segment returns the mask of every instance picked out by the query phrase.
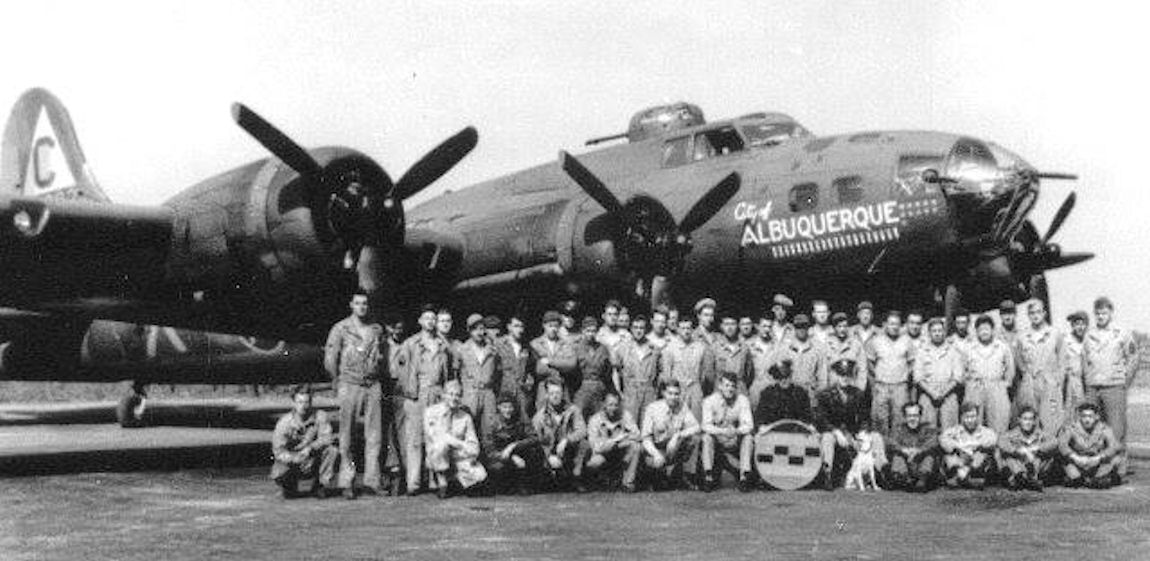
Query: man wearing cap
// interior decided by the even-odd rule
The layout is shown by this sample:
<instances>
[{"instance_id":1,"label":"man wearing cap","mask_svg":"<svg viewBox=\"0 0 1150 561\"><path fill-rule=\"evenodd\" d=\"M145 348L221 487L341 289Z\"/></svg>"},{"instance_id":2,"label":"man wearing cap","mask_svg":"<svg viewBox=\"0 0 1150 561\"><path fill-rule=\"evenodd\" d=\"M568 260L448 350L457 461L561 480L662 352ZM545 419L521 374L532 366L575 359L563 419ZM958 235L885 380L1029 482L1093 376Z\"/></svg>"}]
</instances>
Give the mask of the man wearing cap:
<instances>
[{"instance_id":1,"label":"man wearing cap","mask_svg":"<svg viewBox=\"0 0 1150 561\"><path fill-rule=\"evenodd\" d=\"M580 329L577 322L578 304L575 300L567 299L560 303L558 310L561 316L560 329L560 337L568 341L574 341L580 338Z\"/></svg>"},{"instance_id":2,"label":"man wearing cap","mask_svg":"<svg viewBox=\"0 0 1150 561\"><path fill-rule=\"evenodd\" d=\"M1011 407L1007 389L1015 376L1015 360L1013 352L1005 342L994 337L993 328L993 321L988 315L981 315L976 322L977 342L971 346L967 354L964 382L965 389L964 402L976 404L981 413L983 422L997 434L1002 434L1008 429Z\"/></svg>"},{"instance_id":3,"label":"man wearing cap","mask_svg":"<svg viewBox=\"0 0 1150 561\"><path fill-rule=\"evenodd\" d=\"M886 441L886 454L890 460L887 476L891 487L916 492L927 492L935 486L938 446L938 431L935 426L923 422L921 405L913 402L909 402L903 406L903 422L898 425Z\"/></svg>"},{"instance_id":4,"label":"man wearing cap","mask_svg":"<svg viewBox=\"0 0 1150 561\"><path fill-rule=\"evenodd\" d=\"M784 343L779 354L779 360L786 360L791 362L791 375L792 383L803 388L807 393L813 409L817 404L815 401L817 392L827 386L828 372L828 365L826 361L827 353L822 345L811 339L809 333L810 321L806 314L799 314L794 317L793 331L790 338Z\"/></svg>"},{"instance_id":5,"label":"man wearing cap","mask_svg":"<svg viewBox=\"0 0 1150 561\"><path fill-rule=\"evenodd\" d=\"M756 410L763 389L774 382L774 378L770 374L770 368L777 360L781 346L772 339L772 327L770 318L763 314L758 320L756 327L756 333L747 343L750 353L753 373L752 382L748 390L748 397L752 411Z\"/></svg>"},{"instance_id":6,"label":"man wearing cap","mask_svg":"<svg viewBox=\"0 0 1150 561\"><path fill-rule=\"evenodd\" d=\"M939 438L939 443L944 455L943 460L947 478L947 486L954 488L960 487L980 489L985 486L986 479L994 470L994 457L997 439L995 431L981 424L978 405L969 402L963 404L960 410L960 423L943 431ZM993 337L992 330L989 335Z\"/></svg>"},{"instance_id":7,"label":"man wearing cap","mask_svg":"<svg viewBox=\"0 0 1150 561\"><path fill-rule=\"evenodd\" d=\"M605 395L602 404L602 408L591 417L588 423L588 440L590 445L591 455L586 464L586 468L592 472L601 476L608 476L621 472L621 487L624 492L634 492L637 471L642 449L640 442L640 431L632 415L621 407L621 397L616 393L610 392Z\"/></svg>"},{"instance_id":8,"label":"man wearing cap","mask_svg":"<svg viewBox=\"0 0 1150 561\"><path fill-rule=\"evenodd\" d=\"M730 373L735 376L738 394L747 395L749 386L753 381L753 367L749 347L739 337L736 318L732 312L726 311L721 314L720 333L711 347L715 357L715 370L716 380L725 373ZM704 392L713 391L713 388L704 387Z\"/></svg>"},{"instance_id":9,"label":"man wearing cap","mask_svg":"<svg viewBox=\"0 0 1150 561\"><path fill-rule=\"evenodd\" d=\"M1085 393L1083 377L1084 368L1083 353L1086 333L1089 327L1089 317L1085 311L1076 311L1068 316L1069 334L1064 341L1064 355L1062 359L1063 366L1066 371L1066 386L1064 408L1065 414L1064 423L1072 422L1077 418L1076 407L1085 400Z\"/></svg>"},{"instance_id":10,"label":"man wearing cap","mask_svg":"<svg viewBox=\"0 0 1150 561\"><path fill-rule=\"evenodd\" d=\"M671 342L661 356L661 384L674 379L680 384L682 401L697 419L702 416L703 384L710 386L715 378L715 363L713 351L706 342L695 338L694 327L690 318L684 317L679 320L678 329L679 336Z\"/></svg>"},{"instance_id":11,"label":"man wearing cap","mask_svg":"<svg viewBox=\"0 0 1150 561\"><path fill-rule=\"evenodd\" d=\"M751 468L751 459L754 443L751 435L754 430L754 423L748 398L736 391L737 379L733 373L725 372L720 375L716 390L703 401L701 429L702 433L702 465L704 473L704 491L714 490L718 485L715 469L717 458L727 467L736 471L740 491L751 491L749 479Z\"/></svg>"},{"instance_id":12,"label":"man wearing cap","mask_svg":"<svg viewBox=\"0 0 1150 561\"><path fill-rule=\"evenodd\" d=\"M517 315L512 315L508 320L506 326L507 334L498 340L495 347L500 356L500 364L502 368L501 383L501 391L514 397L518 411L525 418L529 418L535 412L535 356L530 346L524 342L525 322Z\"/></svg>"},{"instance_id":13,"label":"man wearing cap","mask_svg":"<svg viewBox=\"0 0 1150 561\"><path fill-rule=\"evenodd\" d=\"M762 392L756 409L753 415L760 434L764 433L767 426L776 421L787 419L809 423L813 422L811 407L811 398L805 389L792 383L792 369L791 362L787 359L783 359L770 367L769 372L775 381L772 385L767 386Z\"/></svg>"},{"instance_id":14,"label":"man wearing cap","mask_svg":"<svg viewBox=\"0 0 1150 561\"><path fill-rule=\"evenodd\" d=\"M1059 451L1063 462L1067 486L1072 487L1085 486L1102 489L1121 483L1120 469L1124 446L1107 424L1099 420L1098 408L1093 402L1084 402L1077 407L1077 419L1065 427L1059 437Z\"/></svg>"},{"instance_id":15,"label":"man wearing cap","mask_svg":"<svg viewBox=\"0 0 1150 561\"><path fill-rule=\"evenodd\" d=\"M422 308L419 318L420 331L405 340L402 346L401 358L407 365L400 373L397 383L397 391L403 398L404 417L402 438L407 494L412 497L419 492L424 461L424 411L439 400L444 384L451 376L451 364L450 343L437 333L437 312L433 306L427 305Z\"/></svg>"},{"instance_id":16,"label":"man wearing cap","mask_svg":"<svg viewBox=\"0 0 1150 561\"><path fill-rule=\"evenodd\" d=\"M485 329L485 333L489 343L493 344L500 340L502 336L501 329L502 323L499 317L495 315L488 315L483 317L483 324Z\"/></svg>"},{"instance_id":17,"label":"man wearing cap","mask_svg":"<svg viewBox=\"0 0 1150 561\"><path fill-rule=\"evenodd\" d=\"M909 339L901 333L902 317L898 311L890 311L886 315L883 325L883 333L870 339L867 349L868 361L872 392L871 415L872 427L884 436L888 436L893 428L901 423L902 406L910 400L908 386L913 358L913 347Z\"/></svg>"},{"instance_id":18,"label":"man wearing cap","mask_svg":"<svg viewBox=\"0 0 1150 561\"><path fill-rule=\"evenodd\" d=\"M487 471L479 461L480 445L472 417L462 405L462 387L458 380L453 379L446 382L443 389L443 400L427 408L423 417L427 465L440 498L448 498L457 486L465 490L470 489L487 479Z\"/></svg>"},{"instance_id":19,"label":"man wearing cap","mask_svg":"<svg viewBox=\"0 0 1150 561\"><path fill-rule=\"evenodd\" d=\"M1015 348L1017 352L1017 363L1023 379L1030 381L1030 404L1019 393L1015 400L1019 412L1029 404L1035 409L1042 429L1053 432L1061 426L1064 420L1064 398L1066 371L1061 362L1065 354L1064 346L1065 336L1048 323L1045 306L1041 300L1032 300L1026 308L1031 330L1018 336Z\"/></svg>"},{"instance_id":20,"label":"man wearing cap","mask_svg":"<svg viewBox=\"0 0 1150 561\"><path fill-rule=\"evenodd\" d=\"M579 492L587 491L582 480L582 473L590 448L586 439L587 433L584 417L578 408L568 402L565 396L564 382L556 375L543 382L546 389L546 400L531 422L543 449L546 461L545 468L551 477L553 484L561 484L571 481Z\"/></svg>"},{"instance_id":21,"label":"man wearing cap","mask_svg":"<svg viewBox=\"0 0 1150 561\"><path fill-rule=\"evenodd\" d=\"M1087 333L1083 351L1085 400L1097 404L1100 415L1119 441L1125 446L1127 422L1127 389L1133 381L1139 359L1139 354L1131 331L1113 324L1113 302L1103 295L1094 301L1095 328ZM1121 453L1119 463L1119 475L1126 476L1125 453Z\"/></svg>"},{"instance_id":22,"label":"man wearing cap","mask_svg":"<svg viewBox=\"0 0 1150 561\"><path fill-rule=\"evenodd\" d=\"M695 335L694 338L710 345L714 343L716 339L715 335L712 331L715 318L716 301L710 298L703 298L695 303L694 310L696 321Z\"/></svg>"},{"instance_id":23,"label":"man wearing cap","mask_svg":"<svg viewBox=\"0 0 1150 561\"><path fill-rule=\"evenodd\" d=\"M474 417L477 432L482 440L486 440L497 415L495 399L495 392L501 385L502 368L499 354L489 339L483 316L472 313L466 320L469 339L459 347L459 377L463 390L463 405Z\"/></svg>"},{"instance_id":24,"label":"man wearing cap","mask_svg":"<svg viewBox=\"0 0 1150 561\"><path fill-rule=\"evenodd\" d=\"M621 390L623 401L623 407L642 423L642 413L648 405L657 399L657 388L661 358L659 351L651 346L646 337L647 317L638 314L631 322L631 339L621 343L612 359L616 372L615 386Z\"/></svg>"},{"instance_id":25,"label":"man wearing cap","mask_svg":"<svg viewBox=\"0 0 1150 561\"><path fill-rule=\"evenodd\" d=\"M999 317L1000 323L995 332L995 336L1013 347L1017 341L1019 334L1017 328L1017 304L1012 300L1007 299L1001 302L999 306Z\"/></svg>"},{"instance_id":26,"label":"man wearing cap","mask_svg":"<svg viewBox=\"0 0 1150 561\"><path fill-rule=\"evenodd\" d=\"M368 323L369 306L367 293L356 292L349 302L350 316L335 324L330 331L325 347L324 366L336 387L340 406L339 421L341 466L338 484L348 499L355 498L354 481L357 463L351 448L353 430L359 419L363 418L364 450L364 486L377 494L381 489L382 397L381 379L385 376L387 351L382 328L378 323Z\"/></svg>"},{"instance_id":27,"label":"man wearing cap","mask_svg":"<svg viewBox=\"0 0 1150 561\"><path fill-rule=\"evenodd\" d=\"M580 381L572 399L573 403L586 418L598 410L605 395L613 387L611 358L608 349L598 342L596 335L599 327L596 318L589 316L582 319L582 329L580 338L573 344L572 349L575 359L573 367L575 373L570 377Z\"/></svg>"},{"instance_id":28,"label":"man wearing cap","mask_svg":"<svg viewBox=\"0 0 1150 561\"><path fill-rule=\"evenodd\" d=\"M856 435L869 429L865 399L863 392L850 382L857 374L858 363L846 359L833 363L832 369L836 373L830 386L819 391L816 396L817 406L815 410L816 426L821 434L821 444L823 467L823 485L828 490L833 489L836 483L832 473L837 450L848 452L856 447ZM881 471L886 465L885 447L882 435L872 432L872 444L876 469Z\"/></svg>"},{"instance_id":29,"label":"man wearing cap","mask_svg":"<svg viewBox=\"0 0 1150 561\"><path fill-rule=\"evenodd\" d=\"M812 314L811 312L812 325L810 329L812 339L821 344L826 344L833 332L833 327L831 323L831 312L828 303L824 300L819 299L812 302Z\"/></svg>"},{"instance_id":30,"label":"man wearing cap","mask_svg":"<svg viewBox=\"0 0 1150 561\"><path fill-rule=\"evenodd\" d=\"M779 293L774 295L771 304L771 311L773 322L773 339L780 344L787 342L790 338L792 333L792 328L788 318L789 311L794 305L793 300L783 294Z\"/></svg>"},{"instance_id":31,"label":"man wearing cap","mask_svg":"<svg viewBox=\"0 0 1150 561\"><path fill-rule=\"evenodd\" d=\"M833 331L825 345L828 363L833 364L841 360L849 360L858 365L866 365L866 356L863 343L859 338L852 336L849 325L849 319L846 313L836 311L831 320ZM865 391L867 386L867 375L856 376L851 382L861 390Z\"/></svg>"},{"instance_id":32,"label":"man wearing cap","mask_svg":"<svg viewBox=\"0 0 1150 561\"><path fill-rule=\"evenodd\" d=\"M690 489L698 488L694 481L699 451L699 438L700 426L698 421L681 400L681 389L677 380L668 380L664 385L661 399L647 406L641 422L641 438L644 451L643 458L645 465L656 472L656 486L662 488L671 483Z\"/></svg>"},{"instance_id":33,"label":"man wearing cap","mask_svg":"<svg viewBox=\"0 0 1150 561\"><path fill-rule=\"evenodd\" d=\"M1017 425L999 437L998 446L1003 465L1002 470L1008 489L1021 489L1026 488L1041 491L1052 467L1058 444L1054 436L1056 430L1040 428L1036 410L1030 406L1024 406L1017 418Z\"/></svg>"},{"instance_id":34,"label":"man wearing cap","mask_svg":"<svg viewBox=\"0 0 1150 561\"><path fill-rule=\"evenodd\" d=\"M404 320L397 312L384 315L384 328L386 336L387 360L389 376L384 378L383 391L383 435L386 452L383 468L384 473L388 479L387 487L391 495L397 495L402 492L403 448L406 414L404 408L405 399L400 381L407 375L407 358L403 351Z\"/></svg>"},{"instance_id":35,"label":"man wearing cap","mask_svg":"<svg viewBox=\"0 0 1150 561\"><path fill-rule=\"evenodd\" d=\"M502 393L497 400L498 414L489 432L487 439L483 441L483 449L487 470L496 492L506 492L513 489L520 494L530 494L533 474L538 473L542 468L542 454L537 438L530 432L517 407L518 398L512 394Z\"/></svg>"},{"instance_id":36,"label":"man wearing cap","mask_svg":"<svg viewBox=\"0 0 1150 561\"><path fill-rule=\"evenodd\" d=\"M557 367L566 364L573 357L569 344L559 336L559 331L561 316L557 311L550 310L544 313L542 320L543 333L530 342L531 348L536 358L536 377L537 385L536 392L535 411L539 411L547 399L545 381L554 376L563 376ZM606 310L613 310L612 319L616 315L618 310L617 306ZM565 383L564 391L569 392L570 383ZM605 316L609 315L606 311Z\"/></svg>"},{"instance_id":37,"label":"man wearing cap","mask_svg":"<svg viewBox=\"0 0 1150 561\"><path fill-rule=\"evenodd\" d=\"M920 407L918 411L923 422L942 430L958 424L959 394L965 374L965 358L947 338L945 323L941 318L934 318L929 323L927 328L929 340L916 353L913 368L913 382L918 389Z\"/></svg>"},{"instance_id":38,"label":"man wearing cap","mask_svg":"<svg viewBox=\"0 0 1150 561\"><path fill-rule=\"evenodd\" d=\"M875 336L881 332L880 328L873 323L874 317L873 304L869 301L864 300L859 303L856 308L856 314L857 324L853 327L852 334L855 337L865 346Z\"/></svg>"}]
</instances>

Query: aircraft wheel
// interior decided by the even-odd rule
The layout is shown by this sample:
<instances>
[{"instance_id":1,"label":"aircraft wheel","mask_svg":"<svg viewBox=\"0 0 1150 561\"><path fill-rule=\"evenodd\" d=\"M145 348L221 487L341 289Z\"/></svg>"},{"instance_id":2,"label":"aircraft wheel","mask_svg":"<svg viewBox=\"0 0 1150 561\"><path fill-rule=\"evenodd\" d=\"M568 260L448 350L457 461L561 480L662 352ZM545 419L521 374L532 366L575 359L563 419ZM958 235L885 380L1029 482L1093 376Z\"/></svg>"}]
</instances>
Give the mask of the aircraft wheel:
<instances>
[{"instance_id":1,"label":"aircraft wheel","mask_svg":"<svg viewBox=\"0 0 1150 561\"><path fill-rule=\"evenodd\" d=\"M1031 275L1028 284L1029 298L1036 299L1042 301L1049 314L1050 310L1049 293L1047 280L1043 273Z\"/></svg>"},{"instance_id":2,"label":"aircraft wheel","mask_svg":"<svg viewBox=\"0 0 1150 561\"><path fill-rule=\"evenodd\" d=\"M116 411L117 419L122 428L139 428L145 426L145 398L142 394L136 393L130 393L120 400L117 406Z\"/></svg>"}]
</instances>

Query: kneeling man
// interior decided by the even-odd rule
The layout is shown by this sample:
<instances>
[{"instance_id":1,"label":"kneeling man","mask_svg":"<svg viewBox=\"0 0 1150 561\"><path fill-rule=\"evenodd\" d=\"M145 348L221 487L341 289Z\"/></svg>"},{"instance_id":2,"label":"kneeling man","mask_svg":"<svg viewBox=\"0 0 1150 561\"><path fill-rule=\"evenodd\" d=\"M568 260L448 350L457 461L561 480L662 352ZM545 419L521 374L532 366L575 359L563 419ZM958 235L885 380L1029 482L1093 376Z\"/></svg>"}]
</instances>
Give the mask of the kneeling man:
<instances>
[{"instance_id":1,"label":"kneeling man","mask_svg":"<svg viewBox=\"0 0 1150 561\"><path fill-rule=\"evenodd\" d=\"M698 421L682 401L680 383L675 379L665 381L661 399L648 405L642 417L642 428L641 433L645 464L657 473L656 485L664 489L668 483L675 483L687 489L698 489L694 480L698 456L700 427Z\"/></svg>"},{"instance_id":2,"label":"kneeling man","mask_svg":"<svg viewBox=\"0 0 1150 561\"><path fill-rule=\"evenodd\" d=\"M960 423L945 430L939 438L939 443L944 455L944 464L947 476L947 486L980 489L985 486L986 477L993 472L995 446L998 437L993 430L981 424L979 406L974 403L967 402L960 407Z\"/></svg>"},{"instance_id":3,"label":"kneeling man","mask_svg":"<svg viewBox=\"0 0 1150 561\"><path fill-rule=\"evenodd\" d=\"M440 499L451 495L452 487L456 485L466 490L486 480L487 472L479 460L480 447L473 419L469 411L462 406L462 386L458 380L450 380L444 386L443 401L427 408L424 414L424 424L426 463L433 476Z\"/></svg>"},{"instance_id":4,"label":"kneeling man","mask_svg":"<svg viewBox=\"0 0 1150 561\"><path fill-rule=\"evenodd\" d=\"M753 489L749 480L754 442L751 437L754 426L748 397L737 392L738 377L732 372L724 372L720 378L717 390L702 402L702 461L705 478L704 490L709 492L718 487L718 475L715 471L716 454L728 469L737 470L739 490L746 492Z\"/></svg>"},{"instance_id":5,"label":"kneeling man","mask_svg":"<svg viewBox=\"0 0 1150 561\"><path fill-rule=\"evenodd\" d=\"M270 476L281 488L284 499L299 497L298 482L302 480L310 480L318 478L312 491L321 498L327 490L335 488L335 470L339 452L333 441L333 429L325 411L315 411L312 407L312 395L307 387L299 387L293 393L293 409L277 422L272 436L273 464Z\"/></svg>"},{"instance_id":6,"label":"kneeling man","mask_svg":"<svg viewBox=\"0 0 1150 561\"><path fill-rule=\"evenodd\" d=\"M893 430L887 442L887 454L890 459L888 481L892 487L917 492L926 492L934 487L937 468L938 432L936 427L922 422L923 408L921 404L912 401L902 405L903 422Z\"/></svg>"},{"instance_id":7,"label":"kneeling man","mask_svg":"<svg viewBox=\"0 0 1150 561\"><path fill-rule=\"evenodd\" d=\"M823 466L823 485L826 490L832 490L836 483L833 473L836 455L840 451L848 454L867 453L873 454L875 468L881 472L887 464L883 436L875 431L869 431L867 405L863 390L859 389L854 381L857 375L857 363L849 359L840 359L830 367L836 375L831 377L831 386L816 393L817 408L816 413L817 428L822 434L821 446ZM869 452L865 451L858 436L864 431L870 432L872 445Z\"/></svg>"},{"instance_id":8,"label":"kneeling man","mask_svg":"<svg viewBox=\"0 0 1150 561\"><path fill-rule=\"evenodd\" d=\"M532 475L541 471L542 456L538 441L527 429L516 406L523 401L517 393L502 393L496 403L497 414L484 443L484 451L487 469L495 492L506 492L514 489L520 494L527 494L531 492Z\"/></svg>"},{"instance_id":9,"label":"kneeling man","mask_svg":"<svg viewBox=\"0 0 1150 561\"><path fill-rule=\"evenodd\" d=\"M1122 483L1117 468L1124 448L1110 427L1099 419L1098 406L1088 401L1078 406L1078 419L1064 428L1059 439L1059 450L1063 459L1067 486L1075 487L1084 485L1093 488L1102 489Z\"/></svg>"},{"instance_id":10,"label":"kneeling man","mask_svg":"<svg viewBox=\"0 0 1150 561\"><path fill-rule=\"evenodd\" d=\"M1058 444L1052 433L1039 426L1037 411L1033 406L1025 405L1021 409L1015 426L1000 437L998 445L1003 463L1003 474L1010 489L1026 488L1042 491L1052 465Z\"/></svg>"},{"instance_id":11,"label":"kneeling man","mask_svg":"<svg viewBox=\"0 0 1150 561\"><path fill-rule=\"evenodd\" d=\"M609 391L603 399L601 410L595 413L588 423L588 438L591 450L591 456L586 465L587 469L604 476L617 474L622 471L621 485L624 492L634 492L636 475L641 451L640 432L631 413L622 408L620 395Z\"/></svg>"},{"instance_id":12,"label":"kneeling man","mask_svg":"<svg viewBox=\"0 0 1150 561\"><path fill-rule=\"evenodd\" d=\"M533 420L533 427L543 449L546 460L545 464L554 484L574 483L576 491L585 493L586 489L582 481L582 471L589 453L586 426L582 413L578 407L567 402L563 380L557 376L552 376L545 382L546 390L546 399L544 405L537 412Z\"/></svg>"}]
</instances>

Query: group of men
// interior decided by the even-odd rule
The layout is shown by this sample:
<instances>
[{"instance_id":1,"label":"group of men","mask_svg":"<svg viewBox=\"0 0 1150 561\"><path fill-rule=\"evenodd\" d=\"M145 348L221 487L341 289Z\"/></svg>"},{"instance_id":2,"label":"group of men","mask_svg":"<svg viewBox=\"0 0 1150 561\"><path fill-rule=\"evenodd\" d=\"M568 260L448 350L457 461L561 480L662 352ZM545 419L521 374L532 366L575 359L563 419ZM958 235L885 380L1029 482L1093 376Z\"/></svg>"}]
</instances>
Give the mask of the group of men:
<instances>
[{"instance_id":1,"label":"group of men","mask_svg":"<svg viewBox=\"0 0 1150 561\"><path fill-rule=\"evenodd\" d=\"M869 302L859 303L854 318L832 312L825 301L812 301L811 312L792 315L793 301L780 293L770 300L770 310L755 318L702 298L688 315L667 307L632 316L617 300L605 303L601 317L585 317L577 324L572 305L542 315L542 334L527 342L525 318L469 315L463 342L451 339L454 320L449 310L424 307L419 317L419 332L406 338L402 318L388 315L381 325L370 322L367 295L353 295L350 316L331 328L324 365L332 377L340 407L338 437L324 411L312 411L307 390L295 393L295 408L281 419L275 431L273 476L289 497L298 494L298 480L318 476L316 491L354 497L361 456L363 491L413 496L429 489L443 497L462 491L526 491L564 485L580 491L603 484L634 492L642 467L653 486L715 489L724 468L733 472L742 491L759 485L752 464L755 439L778 420L807 422L821 438L822 484L833 489L845 460L857 453L860 432L873 433L873 450L887 486L924 491L943 481L953 486L979 487L1000 474L1011 487L1042 488L1057 465L1067 484L1103 487L1119 482L1124 469L1125 393L1138 360L1131 333L1111 324L1113 305L1106 297L1095 301L1095 327L1083 311L1070 315L1068 333L1051 326L1041 301L1027 305L1028 329L1018 329L1013 302L1004 302L995 319L958 314L952 326L918 312L887 312L880 327ZM353 453L353 429L363 424L363 454Z\"/></svg>"}]
</instances>

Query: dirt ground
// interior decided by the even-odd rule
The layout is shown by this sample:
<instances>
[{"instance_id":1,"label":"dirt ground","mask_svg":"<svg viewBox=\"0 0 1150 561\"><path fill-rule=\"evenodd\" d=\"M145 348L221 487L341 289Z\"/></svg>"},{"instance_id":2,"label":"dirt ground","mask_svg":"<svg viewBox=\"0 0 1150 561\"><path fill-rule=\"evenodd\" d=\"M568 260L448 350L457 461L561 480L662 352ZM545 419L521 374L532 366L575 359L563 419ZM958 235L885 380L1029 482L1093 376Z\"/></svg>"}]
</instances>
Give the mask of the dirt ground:
<instances>
[{"instance_id":1,"label":"dirt ground","mask_svg":"<svg viewBox=\"0 0 1150 561\"><path fill-rule=\"evenodd\" d=\"M0 558L7 559L361 559L711 559L1150 559L1150 462L1138 461L1134 478L1123 487L1107 491L1050 489L1041 494L1032 492L939 490L924 496L891 492L813 491L740 493L728 488L715 493L568 494L439 500L435 497L281 500L261 469L193 470L167 473L81 474L0 479Z\"/></svg>"}]
</instances>

